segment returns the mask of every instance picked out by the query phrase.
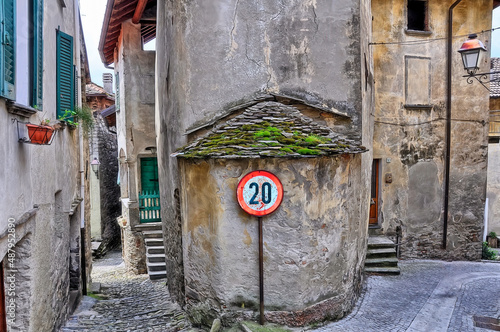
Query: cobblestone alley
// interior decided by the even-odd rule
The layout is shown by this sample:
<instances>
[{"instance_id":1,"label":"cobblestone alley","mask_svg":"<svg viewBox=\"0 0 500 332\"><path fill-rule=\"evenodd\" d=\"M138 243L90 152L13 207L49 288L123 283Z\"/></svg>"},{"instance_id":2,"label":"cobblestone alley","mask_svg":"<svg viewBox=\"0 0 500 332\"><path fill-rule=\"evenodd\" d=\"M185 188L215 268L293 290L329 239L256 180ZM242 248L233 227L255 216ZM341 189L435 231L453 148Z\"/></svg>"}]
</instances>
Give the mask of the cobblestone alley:
<instances>
[{"instance_id":1,"label":"cobblestone alley","mask_svg":"<svg viewBox=\"0 0 500 332\"><path fill-rule=\"evenodd\" d=\"M290 329L294 331L327 332L393 332L397 331L418 332L475 332L500 330L500 263L478 262L451 262L427 260L405 260L399 262L401 269L401 276L385 276L371 275L367 277L362 295L351 314L339 321L320 326L316 325L302 328ZM178 331L202 331L192 328L180 307L170 302L164 280L151 282L147 275L136 276L126 273L118 250L109 254L103 259L95 261L92 274L94 283L100 283L103 299L97 300L87 296L60 332L81 331L128 331L132 332L159 331L163 332ZM231 332L255 330L245 326L231 328ZM283 329L270 329L269 331L286 331Z\"/></svg>"},{"instance_id":2,"label":"cobblestone alley","mask_svg":"<svg viewBox=\"0 0 500 332\"><path fill-rule=\"evenodd\" d=\"M100 283L102 298L98 300L88 296L84 298L78 309L61 330L61 332L79 331L125 331L136 332L156 331L160 332L177 331L191 327L179 306L172 303L169 298L167 289L165 285L165 280L151 281L147 274L139 275L127 274L121 258L121 250L108 253L105 258L93 262L92 283Z\"/></svg>"}]
</instances>

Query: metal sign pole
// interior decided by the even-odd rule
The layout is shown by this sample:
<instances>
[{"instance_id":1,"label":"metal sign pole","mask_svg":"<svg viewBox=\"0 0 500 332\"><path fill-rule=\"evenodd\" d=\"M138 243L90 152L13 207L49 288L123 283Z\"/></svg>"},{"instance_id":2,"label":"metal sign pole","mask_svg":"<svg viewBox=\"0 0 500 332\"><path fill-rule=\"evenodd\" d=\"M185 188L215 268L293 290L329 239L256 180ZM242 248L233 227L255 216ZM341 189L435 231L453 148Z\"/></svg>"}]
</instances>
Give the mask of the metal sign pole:
<instances>
[{"instance_id":1,"label":"metal sign pole","mask_svg":"<svg viewBox=\"0 0 500 332\"><path fill-rule=\"evenodd\" d=\"M259 270L260 304L260 324L264 326L264 318L265 320L264 313L264 279L263 256L263 234L262 217L258 217L259 237Z\"/></svg>"}]
</instances>

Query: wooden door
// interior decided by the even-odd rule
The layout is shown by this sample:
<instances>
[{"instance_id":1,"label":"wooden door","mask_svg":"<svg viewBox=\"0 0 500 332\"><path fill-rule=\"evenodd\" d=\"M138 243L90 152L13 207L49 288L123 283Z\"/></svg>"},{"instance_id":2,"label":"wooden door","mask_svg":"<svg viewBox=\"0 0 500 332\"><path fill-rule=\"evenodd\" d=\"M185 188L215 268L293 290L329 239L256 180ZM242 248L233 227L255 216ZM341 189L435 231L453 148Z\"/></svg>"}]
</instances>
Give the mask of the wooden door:
<instances>
[{"instance_id":1,"label":"wooden door","mask_svg":"<svg viewBox=\"0 0 500 332\"><path fill-rule=\"evenodd\" d=\"M380 160L376 158L373 162L372 168L371 187L371 199L370 204L369 221L369 225L378 225L378 215L379 193L379 168Z\"/></svg>"}]
</instances>

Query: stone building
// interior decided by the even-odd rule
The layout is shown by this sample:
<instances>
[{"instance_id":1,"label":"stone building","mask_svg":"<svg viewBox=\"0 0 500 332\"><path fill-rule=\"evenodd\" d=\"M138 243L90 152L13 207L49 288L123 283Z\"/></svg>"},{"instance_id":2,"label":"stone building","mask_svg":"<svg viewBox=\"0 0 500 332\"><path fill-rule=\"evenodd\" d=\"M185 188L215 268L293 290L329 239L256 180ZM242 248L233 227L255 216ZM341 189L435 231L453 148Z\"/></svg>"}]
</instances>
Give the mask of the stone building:
<instances>
[{"instance_id":1,"label":"stone building","mask_svg":"<svg viewBox=\"0 0 500 332\"><path fill-rule=\"evenodd\" d=\"M488 141L488 165L487 188L487 221L483 239L486 240L486 236L491 232L495 232L497 236L500 235L500 203L499 199L500 193L500 172L498 166L500 163L500 83L500 75L496 74L493 81L490 84L490 111ZM500 72L500 58L491 58L491 72Z\"/></svg>"},{"instance_id":2,"label":"stone building","mask_svg":"<svg viewBox=\"0 0 500 332\"><path fill-rule=\"evenodd\" d=\"M99 164L99 169L95 172L91 172L90 176L91 198L92 207L90 213L92 241L97 245L94 256L99 257L117 246L121 243L121 232L116 218L121 214L120 189L118 182L118 158L116 124L116 109L114 104L113 83L113 75L106 72L103 76L104 88L94 83L87 84L86 89L87 104L92 108L96 124L93 129L90 145L91 160Z\"/></svg>"},{"instance_id":3,"label":"stone building","mask_svg":"<svg viewBox=\"0 0 500 332\"><path fill-rule=\"evenodd\" d=\"M165 268L159 198L158 165L156 151L155 112L155 52L143 48L144 44L155 37L156 1L140 1L144 6L136 5L136 1L122 0L120 1L109 1L106 10L99 48L102 60L106 64L114 63L116 86L116 120L119 166L119 178L122 208L122 215L117 219L122 229L122 246L124 260L128 270L135 273L148 273L152 279L165 278Z\"/></svg>"},{"instance_id":4,"label":"stone building","mask_svg":"<svg viewBox=\"0 0 500 332\"><path fill-rule=\"evenodd\" d=\"M78 2L69 0L30 1L26 0L5 0L0 3L0 33L3 41L0 47L0 121L2 125L0 149L0 184L4 191L0 205L0 283L6 287L0 287L0 329L8 331L56 331L76 306L85 289L87 278L90 272L88 225L88 178L89 174L88 145L78 127L67 125L64 120L59 120L66 110L82 104L85 83L90 81L86 58L85 45L80 24ZM46 118L54 128L37 127ZM28 124L34 125L32 132L28 132Z\"/></svg>"},{"instance_id":5,"label":"stone building","mask_svg":"<svg viewBox=\"0 0 500 332\"><path fill-rule=\"evenodd\" d=\"M124 254L135 271L142 265L144 232L140 232L140 194L143 184L141 159L148 159L150 150L158 159L159 190L168 288L172 297L187 308L194 322L205 325L218 315L226 319L255 314L257 275L255 251L256 233L251 218L239 208L234 194L239 180L250 170L268 169L284 180L285 198L280 209L266 218L266 272L269 277L266 319L292 325L301 325L327 318L338 318L350 310L359 292L369 232L399 239L402 257L461 259L480 259L486 186L488 94L481 85L467 85L458 50L468 34L480 31L479 37L489 46L492 8L499 2L490 0L437 1L417 0L395 1L240 1L236 0L167 2L118 0L108 2L100 48L103 64L114 63L119 95L118 137L123 210ZM305 119L312 127L321 126L317 144L338 144L320 137L347 139L337 151L325 153L311 148L299 152L308 134L301 125L289 132L281 118ZM446 50L449 11L454 12L450 57ZM156 56L141 49L143 44L156 36ZM251 142L235 134L262 135L267 138ZM352 148L366 147L365 153L353 153ZM449 86L446 81L447 64L451 66ZM290 133L297 145L285 144ZM266 128L251 127L269 121ZM283 292L293 293L289 298L283 298ZM488 69L488 57L481 66Z\"/></svg>"},{"instance_id":6,"label":"stone building","mask_svg":"<svg viewBox=\"0 0 500 332\"><path fill-rule=\"evenodd\" d=\"M469 34L476 33L489 50L492 9L499 4L493 0L470 1L396 1L372 0L373 30L371 47L374 59L375 96L372 195L370 222L371 232L389 235L401 242L400 253L405 258L480 259L483 230L486 185L488 114L489 92L478 83L469 85L462 76L466 74L458 50ZM447 53L449 12L453 12L451 52ZM489 57L485 57L480 69L487 73L489 66ZM447 144L447 118L450 124L450 144ZM449 156L449 181L446 180L447 156ZM450 81L447 81L447 64L451 66ZM447 146L451 152L447 154Z\"/></svg>"},{"instance_id":7,"label":"stone building","mask_svg":"<svg viewBox=\"0 0 500 332\"><path fill-rule=\"evenodd\" d=\"M181 163L169 156L185 144L192 145L198 137L211 138L209 131L231 123L241 131L247 131L247 126L230 121L259 107L269 116L255 115L254 120L266 122L271 115L298 111L312 123L320 124L337 135L345 136L371 150L372 134L372 58L368 44L371 30L370 1L250 1L222 0L213 2L197 1L158 2L156 45L157 133L161 198L169 288L171 295L186 306L193 320L200 325L218 316L228 319L239 315L254 314L258 285L255 217L251 218L238 207L235 197L238 181L250 170L267 169L283 180L285 191L282 206L265 220L264 250L266 283L266 319L292 325L301 325L327 318L340 317L351 308L358 295L366 249L371 152L352 155L340 149L339 156L296 157L299 152L276 143L282 155L269 155L272 148L261 150L259 155L244 159L233 155L254 147L237 138L229 152L222 149L206 159L181 159ZM273 103L260 105L259 100ZM240 308L249 306L248 313ZM292 294L286 300L283 294Z\"/></svg>"}]
</instances>

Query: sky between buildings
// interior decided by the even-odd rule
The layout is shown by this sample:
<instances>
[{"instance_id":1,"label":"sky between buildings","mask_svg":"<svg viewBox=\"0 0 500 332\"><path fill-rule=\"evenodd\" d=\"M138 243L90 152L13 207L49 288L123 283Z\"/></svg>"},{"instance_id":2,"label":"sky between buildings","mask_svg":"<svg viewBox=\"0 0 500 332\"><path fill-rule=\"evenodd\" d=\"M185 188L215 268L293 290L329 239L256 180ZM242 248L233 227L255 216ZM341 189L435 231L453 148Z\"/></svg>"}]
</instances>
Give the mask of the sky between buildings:
<instances>
[{"instance_id":1,"label":"sky between buildings","mask_svg":"<svg viewBox=\"0 0 500 332\"><path fill-rule=\"evenodd\" d=\"M105 68L101 60L98 50L102 24L107 2L106 0L80 0L80 7L83 27L87 51L92 81L101 86L103 85L102 78L102 73L113 73L113 70ZM500 29L493 31L492 39L491 54L492 57L500 57ZM493 11L493 19L492 28L500 28L500 7Z\"/></svg>"}]
</instances>

